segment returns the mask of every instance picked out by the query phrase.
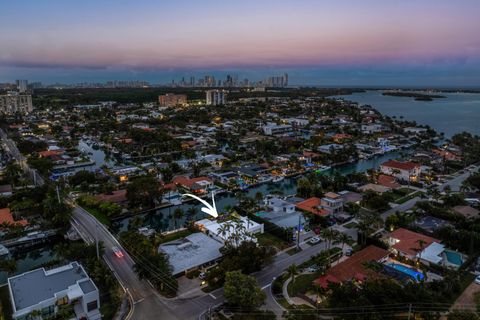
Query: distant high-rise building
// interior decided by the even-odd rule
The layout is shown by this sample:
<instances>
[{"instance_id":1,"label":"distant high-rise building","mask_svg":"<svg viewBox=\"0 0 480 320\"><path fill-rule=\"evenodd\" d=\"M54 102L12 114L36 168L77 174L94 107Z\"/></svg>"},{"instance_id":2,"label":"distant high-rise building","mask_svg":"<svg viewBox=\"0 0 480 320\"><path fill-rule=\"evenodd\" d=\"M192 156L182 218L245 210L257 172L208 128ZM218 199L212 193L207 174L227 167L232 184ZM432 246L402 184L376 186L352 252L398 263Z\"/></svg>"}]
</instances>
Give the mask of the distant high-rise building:
<instances>
[{"instance_id":1,"label":"distant high-rise building","mask_svg":"<svg viewBox=\"0 0 480 320\"><path fill-rule=\"evenodd\" d=\"M286 87L288 86L288 75L286 72L283 77L283 86Z\"/></svg>"},{"instance_id":2,"label":"distant high-rise building","mask_svg":"<svg viewBox=\"0 0 480 320\"><path fill-rule=\"evenodd\" d=\"M29 113L33 111L32 100L31 95L25 94L21 94L17 92L10 92L4 95L0 95L0 113L6 114L25 113Z\"/></svg>"},{"instance_id":3,"label":"distant high-rise building","mask_svg":"<svg viewBox=\"0 0 480 320\"><path fill-rule=\"evenodd\" d=\"M209 105L222 105L226 103L226 99L227 91L223 90L207 90L206 93L206 104Z\"/></svg>"},{"instance_id":4,"label":"distant high-rise building","mask_svg":"<svg viewBox=\"0 0 480 320\"><path fill-rule=\"evenodd\" d=\"M159 98L159 105L162 107L166 107L183 106L187 104L187 96L183 94L178 94L166 93L168 94L160 95Z\"/></svg>"},{"instance_id":5,"label":"distant high-rise building","mask_svg":"<svg viewBox=\"0 0 480 320\"><path fill-rule=\"evenodd\" d=\"M205 86L209 87L213 87L217 84L216 83L214 76L211 76L207 75L204 80L205 82Z\"/></svg>"},{"instance_id":6,"label":"distant high-rise building","mask_svg":"<svg viewBox=\"0 0 480 320\"><path fill-rule=\"evenodd\" d=\"M25 93L27 91L28 85L28 80L16 80L16 82L17 90L21 93Z\"/></svg>"},{"instance_id":7,"label":"distant high-rise building","mask_svg":"<svg viewBox=\"0 0 480 320\"><path fill-rule=\"evenodd\" d=\"M190 77L190 86L193 87L195 86L195 77L191 76L193 77Z\"/></svg>"}]
</instances>

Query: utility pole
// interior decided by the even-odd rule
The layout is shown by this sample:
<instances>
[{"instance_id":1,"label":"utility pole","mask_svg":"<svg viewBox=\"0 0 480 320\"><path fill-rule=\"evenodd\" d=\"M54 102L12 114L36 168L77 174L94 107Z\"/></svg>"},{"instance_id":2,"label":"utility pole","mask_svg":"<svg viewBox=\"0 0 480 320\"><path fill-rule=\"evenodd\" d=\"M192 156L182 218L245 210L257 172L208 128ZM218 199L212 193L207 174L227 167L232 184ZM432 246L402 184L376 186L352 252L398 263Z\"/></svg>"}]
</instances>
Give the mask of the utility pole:
<instances>
[{"instance_id":1,"label":"utility pole","mask_svg":"<svg viewBox=\"0 0 480 320\"><path fill-rule=\"evenodd\" d=\"M99 225L95 224L95 236L96 248L97 260L99 260L100 259L99 254L99 250L98 233L98 226Z\"/></svg>"},{"instance_id":2,"label":"utility pole","mask_svg":"<svg viewBox=\"0 0 480 320\"><path fill-rule=\"evenodd\" d=\"M408 320L412 319L411 318L412 305L410 302L408 312Z\"/></svg>"},{"instance_id":3,"label":"utility pole","mask_svg":"<svg viewBox=\"0 0 480 320\"><path fill-rule=\"evenodd\" d=\"M302 215L300 214L299 216L299 220L297 228L297 250L300 250L300 235L301 223L301 219Z\"/></svg>"},{"instance_id":4,"label":"utility pole","mask_svg":"<svg viewBox=\"0 0 480 320\"><path fill-rule=\"evenodd\" d=\"M59 190L58 184L56 187L56 191L58 202L61 203L60 195Z\"/></svg>"}]
</instances>

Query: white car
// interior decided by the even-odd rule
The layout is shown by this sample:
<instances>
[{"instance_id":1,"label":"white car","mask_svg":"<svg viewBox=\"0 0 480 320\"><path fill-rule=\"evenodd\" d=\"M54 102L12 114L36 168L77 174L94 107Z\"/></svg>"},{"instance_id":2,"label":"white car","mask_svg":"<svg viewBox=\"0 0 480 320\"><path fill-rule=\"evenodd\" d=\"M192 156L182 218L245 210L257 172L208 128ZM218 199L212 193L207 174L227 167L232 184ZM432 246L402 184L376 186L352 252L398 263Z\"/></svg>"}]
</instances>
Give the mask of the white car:
<instances>
[{"instance_id":1,"label":"white car","mask_svg":"<svg viewBox=\"0 0 480 320\"><path fill-rule=\"evenodd\" d=\"M318 237L312 237L309 241L310 244L316 244L320 242L322 240Z\"/></svg>"},{"instance_id":2,"label":"white car","mask_svg":"<svg viewBox=\"0 0 480 320\"><path fill-rule=\"evenodd\" d=\"M480 284L480 275L476 277L474 281L475 281L476 284Z\"/></svg>"}]
</instances>

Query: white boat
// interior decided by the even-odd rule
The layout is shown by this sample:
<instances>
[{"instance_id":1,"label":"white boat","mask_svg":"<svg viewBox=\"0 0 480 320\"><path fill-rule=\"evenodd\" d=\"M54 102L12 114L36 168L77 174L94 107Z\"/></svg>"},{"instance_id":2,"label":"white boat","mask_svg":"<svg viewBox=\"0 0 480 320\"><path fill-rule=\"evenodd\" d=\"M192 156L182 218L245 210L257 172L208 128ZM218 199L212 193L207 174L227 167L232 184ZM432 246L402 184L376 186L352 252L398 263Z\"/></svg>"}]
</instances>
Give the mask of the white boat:
<instances>
[{"instance_id":1,"label":"white boat","mask_svg":"<svg viewBox=\"0 0 480 320\"><path fill-rule=\"evenodd\" d=\"M273 182L275 183L283 181L285 178L284 176L275 176L272 181Z\"/></svg>"},{"instance_id":2,"label":"white boat","mask_svg":"<svg viewBox=\"0 0 480 320\"><path fill-rule=\"evenodd\" d=\"M263 175L258 178L258 183L264 183L269 182L273 180L271 176L267 175Z\"/></svg>"},{"instance_id":3,"label":"white boat","mask_svg":"<svg viewBox=\"0 0 480 320\"><path fill-rule=\"evenodd\" d=\"M322 165L316 170L323 172L323 171L327 171L328 170L332 168L330 166L326 166Z\"/></svg>"}]
</instances>

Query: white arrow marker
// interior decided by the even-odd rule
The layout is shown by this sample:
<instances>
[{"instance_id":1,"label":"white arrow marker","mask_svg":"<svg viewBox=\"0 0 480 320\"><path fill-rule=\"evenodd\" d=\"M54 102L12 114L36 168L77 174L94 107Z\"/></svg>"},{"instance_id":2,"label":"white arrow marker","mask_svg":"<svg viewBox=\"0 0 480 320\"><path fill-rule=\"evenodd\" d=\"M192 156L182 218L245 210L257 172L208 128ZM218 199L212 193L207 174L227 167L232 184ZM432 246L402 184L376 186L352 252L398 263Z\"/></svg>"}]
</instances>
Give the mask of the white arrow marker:
<instances>
[{"instance_id":1,"label":"white arrow marker","mask_svg":"<svg viewBox=\"0 0 480 320\"><path fill-rule=\"evenodd\" d=\"M201 202L206 207L202 207L201 211L210 215L216 218L218 217L218 213L216 207L214 198L214 194L212 191L212 202L213 206L209 204L206 200L204 200L197 196L190 194L184 194L181 196L188 196L197 200Z\"/></svg>"}]
</instances>

